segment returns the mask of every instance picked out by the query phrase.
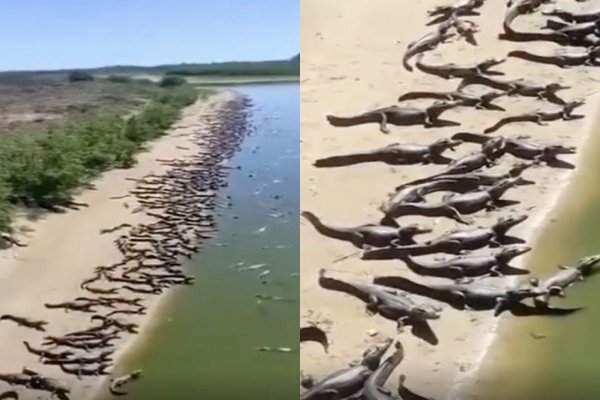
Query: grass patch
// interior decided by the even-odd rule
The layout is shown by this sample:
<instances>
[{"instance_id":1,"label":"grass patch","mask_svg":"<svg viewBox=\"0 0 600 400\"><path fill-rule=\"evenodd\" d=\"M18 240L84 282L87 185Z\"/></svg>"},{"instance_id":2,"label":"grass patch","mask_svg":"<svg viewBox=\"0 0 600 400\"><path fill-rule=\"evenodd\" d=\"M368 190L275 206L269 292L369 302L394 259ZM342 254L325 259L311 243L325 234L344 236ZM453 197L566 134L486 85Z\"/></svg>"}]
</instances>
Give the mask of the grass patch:
<instances>
[{"instance_id":1,"label":"grass patch","mask_svg":"<svg viewBox=\"0 0 600 400\"><path fill-rule=\"evenodd\" d=\"M159 86L164 87L171 87L180 86L186 84L187 82L185 78L178 76L164 76L159 83Z\"/></svg>"},{"instance_id":2,"label":"grass patch","mask_svg":"<svg viewBox=\"0 0 600 400\"><path fill-rule=\"evenodd\" d=\"M101 173L112 168L126 168L134 165L136 152L148 141L164 135L167 129L179 118L181 110L195 101L199 94L198 90L186 85L174 88L162 89L155 93L141 111L127 117L122 116L123 111L104 109L69 118L40 132L10 132L0 136L0 231L10 231L11 209L17 204L33 207L51 208L61 205L68 204L75 190L84 186Z\"/></svg>"}]
</instances>

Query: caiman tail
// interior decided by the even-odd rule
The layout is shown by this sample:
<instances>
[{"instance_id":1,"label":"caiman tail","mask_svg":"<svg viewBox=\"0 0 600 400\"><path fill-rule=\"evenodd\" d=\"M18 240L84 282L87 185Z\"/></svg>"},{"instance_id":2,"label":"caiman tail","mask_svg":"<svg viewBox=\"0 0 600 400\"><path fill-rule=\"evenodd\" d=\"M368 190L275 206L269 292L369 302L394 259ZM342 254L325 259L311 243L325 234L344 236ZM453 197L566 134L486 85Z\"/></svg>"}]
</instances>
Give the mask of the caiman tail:
<instances>
[{"instance_id":1,"label":"caiman tail","mask_svg":"<svg viewBox=\"0 0 600 400\"><path fill-rule=\"evenodd\" d=\"M421 91L413 91L402 95L398 98L398 102L425 98L432 99L445 100L449 100L449 98L446 94L440 93Z\"/></svg>"},{"instance_id":2,"label":"caiman tail","mask_svg":"<svg viewBox=\"0 0 600 400\"><path fill-rule=\"evenodd\" d=\"M536 122L537 118L534 116L522 115L524 116L516 116L504 118L499 121L494 125L487 128L484 131L486 134L494 132L498 130L503 126L510 123L521 122Z\"/></svg>"},{"instance_id":3,"label":"caiman tail","mask_svg":"<svg viewBox=\"0 0 600 400\"><path fill-rule=\"evenodd\" d=\"M350 283L330 277L325 276L326 271L322 269L319 273L319 285L324 288L330 290L339 291L356 297L365 302L369 302L369 295L365 292L360 290L354 285Z\"/></svg>"},{"instance_id":4,"label":"caiman tail","mask_svg":"<svg viewBox=\"0 0 600 400\"><path fill-rule=\"evenodd\" d=\"M341 127L348 127L361 124L370 123L377 123L381 122L381 116L376 113L367 113L351 117L342 117L331 115L327 115L326 117L328 121L332 126Z\"/></svg>"},{"instance_id":5,"label":"caiman tail","mask_svg":"<svg viewBox=\"0 0 600 400\"><path fill-rule=\"evenodd\" d=\"M450 138L453 140L460 140L464 142L467 142L483 144L490 140L490 137L482 134L466 132L460 132L455 134Z\"/></svg>"},{"instance_id":6,"label":"caiman tail","mask_svg":"<svg viewBox=\"0 0 600 400\"><path fill-rule=\"evenodd\" d=\"M411 47L409 46L404 55L402 61L402 63L405 69L411 72L415 69L414 68L413 66L409 64L409 60L416 54L412 53L413 49L409 48Z\"/></svg>"},{"instance_id":7,"label":"caiman tail","mask_svg":"<svg viewBox=\"0 0 600 400\"><path fill-rule=\"evenodd\" d=\"M429 297L437 300L440 296L438 291L427 286L415 282L403 277L399 276L384 276L380 277L375 277L372 283L397 289L418 295Z\"/></svg>"},{"instance_id":8,"label":"caiman tail","mask_svg":"<svg viewBox=\"0 0 600 400\"><path fill-rule=\"evenodd\" d=\"M396 351L388 357L382 364L379 368L376 378L375 384L379 387L383 387L393 372L399 364L403 361L405 354L404 349L401 343L397 340L396 345Z\"/></svg>"},{"instance_id":9,"label":"caiman tail","mask_svg":"<svg viewBox=\"0 0 600 400\"><path fill-rule=\"evenodd\" d=\"M362 163L379 161L379 158L375 154L365 153L357 153L355 154L350 154L346 155L334 156L323 158L316 160L313 165L316 167L336 167L347 166Z\"/></svg>"},{"instance_id":10,"label":"caiman tail","mask_svg":"<svg viewBox=\"0 0 600 400\"><path fill-rule=\"evenodd\" d=\"M300 342L313 341L321 344L327 354L329 346L329 341L325 332L319 328L315 326L300 327Z\"/></svg>"},{"instance_id":11,"label":"caiman tail","mask_svg":"<svg viewBox=\"0 0 600 400\"><path fill-rule=\"evenodd\" d=\"M432 247L424 244L415 244L413 245L399 246L393 247L370 249L364 251L361 257L364 260L380 260L401 259L408 255L421 255L430 254L436 252Z\"/></svg>"},{"instance_id":12,"label":"caiman tail","mask_svg":"<svg viewBox=\"0 0 600 400\"><path fill-rule=\"evenodd\" d=\"M516 50L508 52L507 57L512 57L519 58L534 62L549 64L555 65L554 57L538 55L522 50Z\"/></svg>"},{"instance_id":13,"label":"caiman tail","mask_svg":"<svg viewBox=\"0 0 600 400\"><path fill-rule=\"evenodd\" d=\"M437 205L431 204L403 203L385 213L390 217L395 218L406 215L418 215L430 217L445 217L457 220L458 222L467 223L466 221L463 221L458 212L450 207L441 207Z\"/></svg>"},{"instance_id":14,"label":"caiman tail","mask_svg":"<svg viewBox=\"0 0 600 400\"><path fill-rule=\"evenodd\" d=\"M351 240L355 238L354 234L350 231L343 228L335 228L322 223L320 219L316 215L311 212L307 211L302 211L301 215L309 221L317 231L323 235L336 239L343 240Z\"/></svg>"}]
</instances>

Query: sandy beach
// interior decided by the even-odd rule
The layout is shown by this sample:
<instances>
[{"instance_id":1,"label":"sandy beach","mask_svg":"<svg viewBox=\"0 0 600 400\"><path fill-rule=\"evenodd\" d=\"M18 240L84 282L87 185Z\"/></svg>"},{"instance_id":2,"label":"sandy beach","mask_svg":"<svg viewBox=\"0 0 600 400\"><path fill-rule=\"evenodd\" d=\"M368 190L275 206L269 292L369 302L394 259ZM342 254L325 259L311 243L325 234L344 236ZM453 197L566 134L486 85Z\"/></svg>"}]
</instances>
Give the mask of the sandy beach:
<instances>
[{"instance_id":1,"label":"sandy beach","mask_svg":"<svg viewBox=\"0 0 600 400\"><path fill-rule=\"evenodd\" d=\"M426 26L427 11L446 2L426 0L411 3L410 8L398 1L380 0L367 4L357 0L343 2L307 0L301 3L302 32L301 129L301 207L314 213L328 223L350 226L376 222L382 217L377 208L399 184L438 172L444 167L437 165L390 166L382 163L368 163L340 168L315 168L312 164L317 158L367 150L397 142L427 144L458 132L480 132L503 117L539 109L553 110L555 106L534 98L504 97L494 101L507 110L502 112L461 107L447 112L444 117L461 123L460 127L425 129L418 127L391 127L390 136L380 133L375 124L338 129L327 124L325 114L352 115L376 108L395 104L399 95L413 90L451 91L456 89L460 80L446 80L417 71L409 72L402 67L402 55L408 44L435 28ZM457 311L444 305L441 319L431 323L440 343L432 346L411 335L409 330L397 336L394 323L378 316L368 317L361 302L349 296L320 288L317 281L319 269L326 268L343 277L368 281L374 276L400 274L420 282L435 281L412 274L398 261L364 261L355 256L338 263L333 261L357 251L351 244L322 237L305 221L301 222L301 324L317 323L327 331L332 343L328 355L312 344L302 345L301 370L318 378L357 359L368 345L382 336L398 337L406 348L406 358L396 372L408 375L406 385L424 396L445 399L475 372L493 338L499 321L513 317L494 318L490 312ZM511 58L497 68L506 73L505 79L523 78L536 83L560 83L572 87L559 95L568 100L584 96L589 102L577 112L588 117L582 120L552 122L546 127L533 124L510 124L497 133L503 135L530 135L535 142L568 144L580 148L591 128L587 128L597 109L597 100L590 100L597 83L597 73L588 68L564 69ZM521 203L496 211L473 214L474 226L490 226L498 217L518 213L529 214L528 220L510 232L531 244L573 171L539 166L526 171L524 177L537 183L509 191L506 197ZM502 58L511 50L534 48L536 53L547 54L561 47L549 42L521 43L498 40L506 2L487 2L480 10L482 16L468 17L482 29L476 36L479 46L473 46L462 40L440 45L436 50L425 53L424 62L437 65L446 63L469 64L493 57ZM435 232L417 238L424 241L459 226L451 220L420 217L401 217L404 223L418 222L432 227ZM537 30L542 22L538 14L520 16L514 24L524 31ZM476 144L463 144L451 156L455 158L479 150ZM517 160L506 154L493 170L504 172ZM556 5L576 9L572 2L557 1ZM577 154L562 158L576 164L579 158ZM396 388L396 374L389 381L390 387ZM418 106L432 103L426 100L411 103Z\"/></svg>"},{"instance_id":2,"label":"sandy beach","mask_svg":"<svg viewBox=\"0 0 600 400\"><path fill-rule=\"evenodd\" d=\"M90 296L90 292L80 289L80 283L91 275L96 267L121 261L123 257L113 242L123 231L101 234L100 230L126 223L133 225L147 223L153 219L142 212L136 212L138 205L134 197L110 199L125 194L135 186L135 180L151 173L162 174L172 167L156 161L160 159L183 159L198 153L201 149L196 143L197 133L206 129L201 117L211 113L233 97L232 92L220 92L206 100L199 100L184 110L181 119L160 139L148 145L148 150L139 154L137 163L133 168L107 172L94 182L94 189L81 191L73 200L90 206L63 213L43 214L36 219L19 218L15 225L20 232L19 239L26 243L28 247L1 250L0 258L0 314L11 314L49 322L44 333L18 326L11 322L0 322L1 373L16 373L26 366L71 388L71 399L88 398L100 380L95 377L85 377L79 381L72 375L65 374L55 366L41 364L37 357L27 351L22 342L28 341L37 347L46 335L60 336L64 333L90 327L90 314L75 311L67 312L61 309L49 310L43 304L69 301L79 296ZM148 308L146 315L127 316L123 319L140 325L142 334L164 295L157 296L132 293L132 297L142 298L142 304ZM126 346L143 335L125 335L113 344L119 357ZM51 398L49 393L31 391L15 386L22 399ZM6 383L0 381L0 393L10 388Z\"/></svg>"}]
</instances>

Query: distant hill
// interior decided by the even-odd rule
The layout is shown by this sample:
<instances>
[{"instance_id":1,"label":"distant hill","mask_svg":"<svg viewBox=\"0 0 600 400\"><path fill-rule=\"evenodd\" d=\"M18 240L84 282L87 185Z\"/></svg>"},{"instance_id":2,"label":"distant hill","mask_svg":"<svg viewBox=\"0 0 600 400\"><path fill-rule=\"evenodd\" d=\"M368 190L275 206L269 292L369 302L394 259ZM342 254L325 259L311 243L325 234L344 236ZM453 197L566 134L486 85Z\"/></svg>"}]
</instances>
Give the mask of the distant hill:
<instances>
[{"instance_id":1,"label":"distant hill","mask_svg":"<svg viewBox=\"0 0 600 400\"><path fill-rule=\"evenodd\" d=\"M38 74L44 75L57 74L66 74L76 71L82 71L91 74L99 75L140 74L161 74L191 76L212 75L231 76L252 75L256 76L277 75L300 75L300 53L291 58L283 60L259 61L240 61L213 63L192 63L170 64L151 66L119 65L95 68L81 69L48 70L36 71L14 71L0 72L0 77L3 75L15 75Z\"/></svg>"}]
</instances>

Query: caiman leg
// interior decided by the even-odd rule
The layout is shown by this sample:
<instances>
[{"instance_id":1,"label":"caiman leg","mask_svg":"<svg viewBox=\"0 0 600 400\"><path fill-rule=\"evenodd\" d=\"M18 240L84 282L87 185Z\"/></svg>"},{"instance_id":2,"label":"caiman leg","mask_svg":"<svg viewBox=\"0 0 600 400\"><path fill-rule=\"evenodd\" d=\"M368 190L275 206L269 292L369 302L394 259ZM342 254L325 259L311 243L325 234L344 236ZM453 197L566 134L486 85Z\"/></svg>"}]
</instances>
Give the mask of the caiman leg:
<instances>
[{"instance_id":1,"label":"caiman leg","mask_svg":"<svg viewBox=\"0 0 600 400\"><path fill-rule=\"evenodd\" d=\"M390 132L390 131L387 127L387 116L385 112L382 112L381 114L380 131L385 134L389 134Z\"/></svg>"},{"instance_id":2,"label":"caiman leg","mask_svg":"<svg viewBox=\"0 0 600 400\"><path fill-rule=\"evenodd\" d=\"M463 218L459 211L455 208L450 206L446 206L445 208L444 206L444 212L446 212L446 216L457 221L458 222L464 224L468 224L472 223L468 220Z\"/></svg>"},{"instance_id":3,"label":"caiman leg","mask_svg":"<svg viewBox=\"0 0 600 400\"><path fill-rule=\"evenodd\" d=\"M366 313L370 316L376 315L377 313L378 301L376 296L371 294L370 296L369 294L369 300L366 305Z\"/></svg>"},{"instance_id":4,"label":"caiman leg","mask_svg":"<svg viewBox=\"0 0 600 400\"><path fill-rule=\"evenodd\" d=\"M496 304L494 308L494 316L498 316L504 311L508 309L508 305L506 300L502 297L498 297L497 299L496 297Z\"/></svg>"},{"instance_id":5,"label":"caiman leg","mask_svg":"<svg viewBox=\"0 0 600 400\"><path fill-rule=\"evenodd\" d=\"M544 121L542 116L539 114L537 114L537 117L535 121L538 125L543 126L549 125L548 124L548 123ZM563 119L565 118L565 114L563 111Z\"/></svg>"}]
</instances>

